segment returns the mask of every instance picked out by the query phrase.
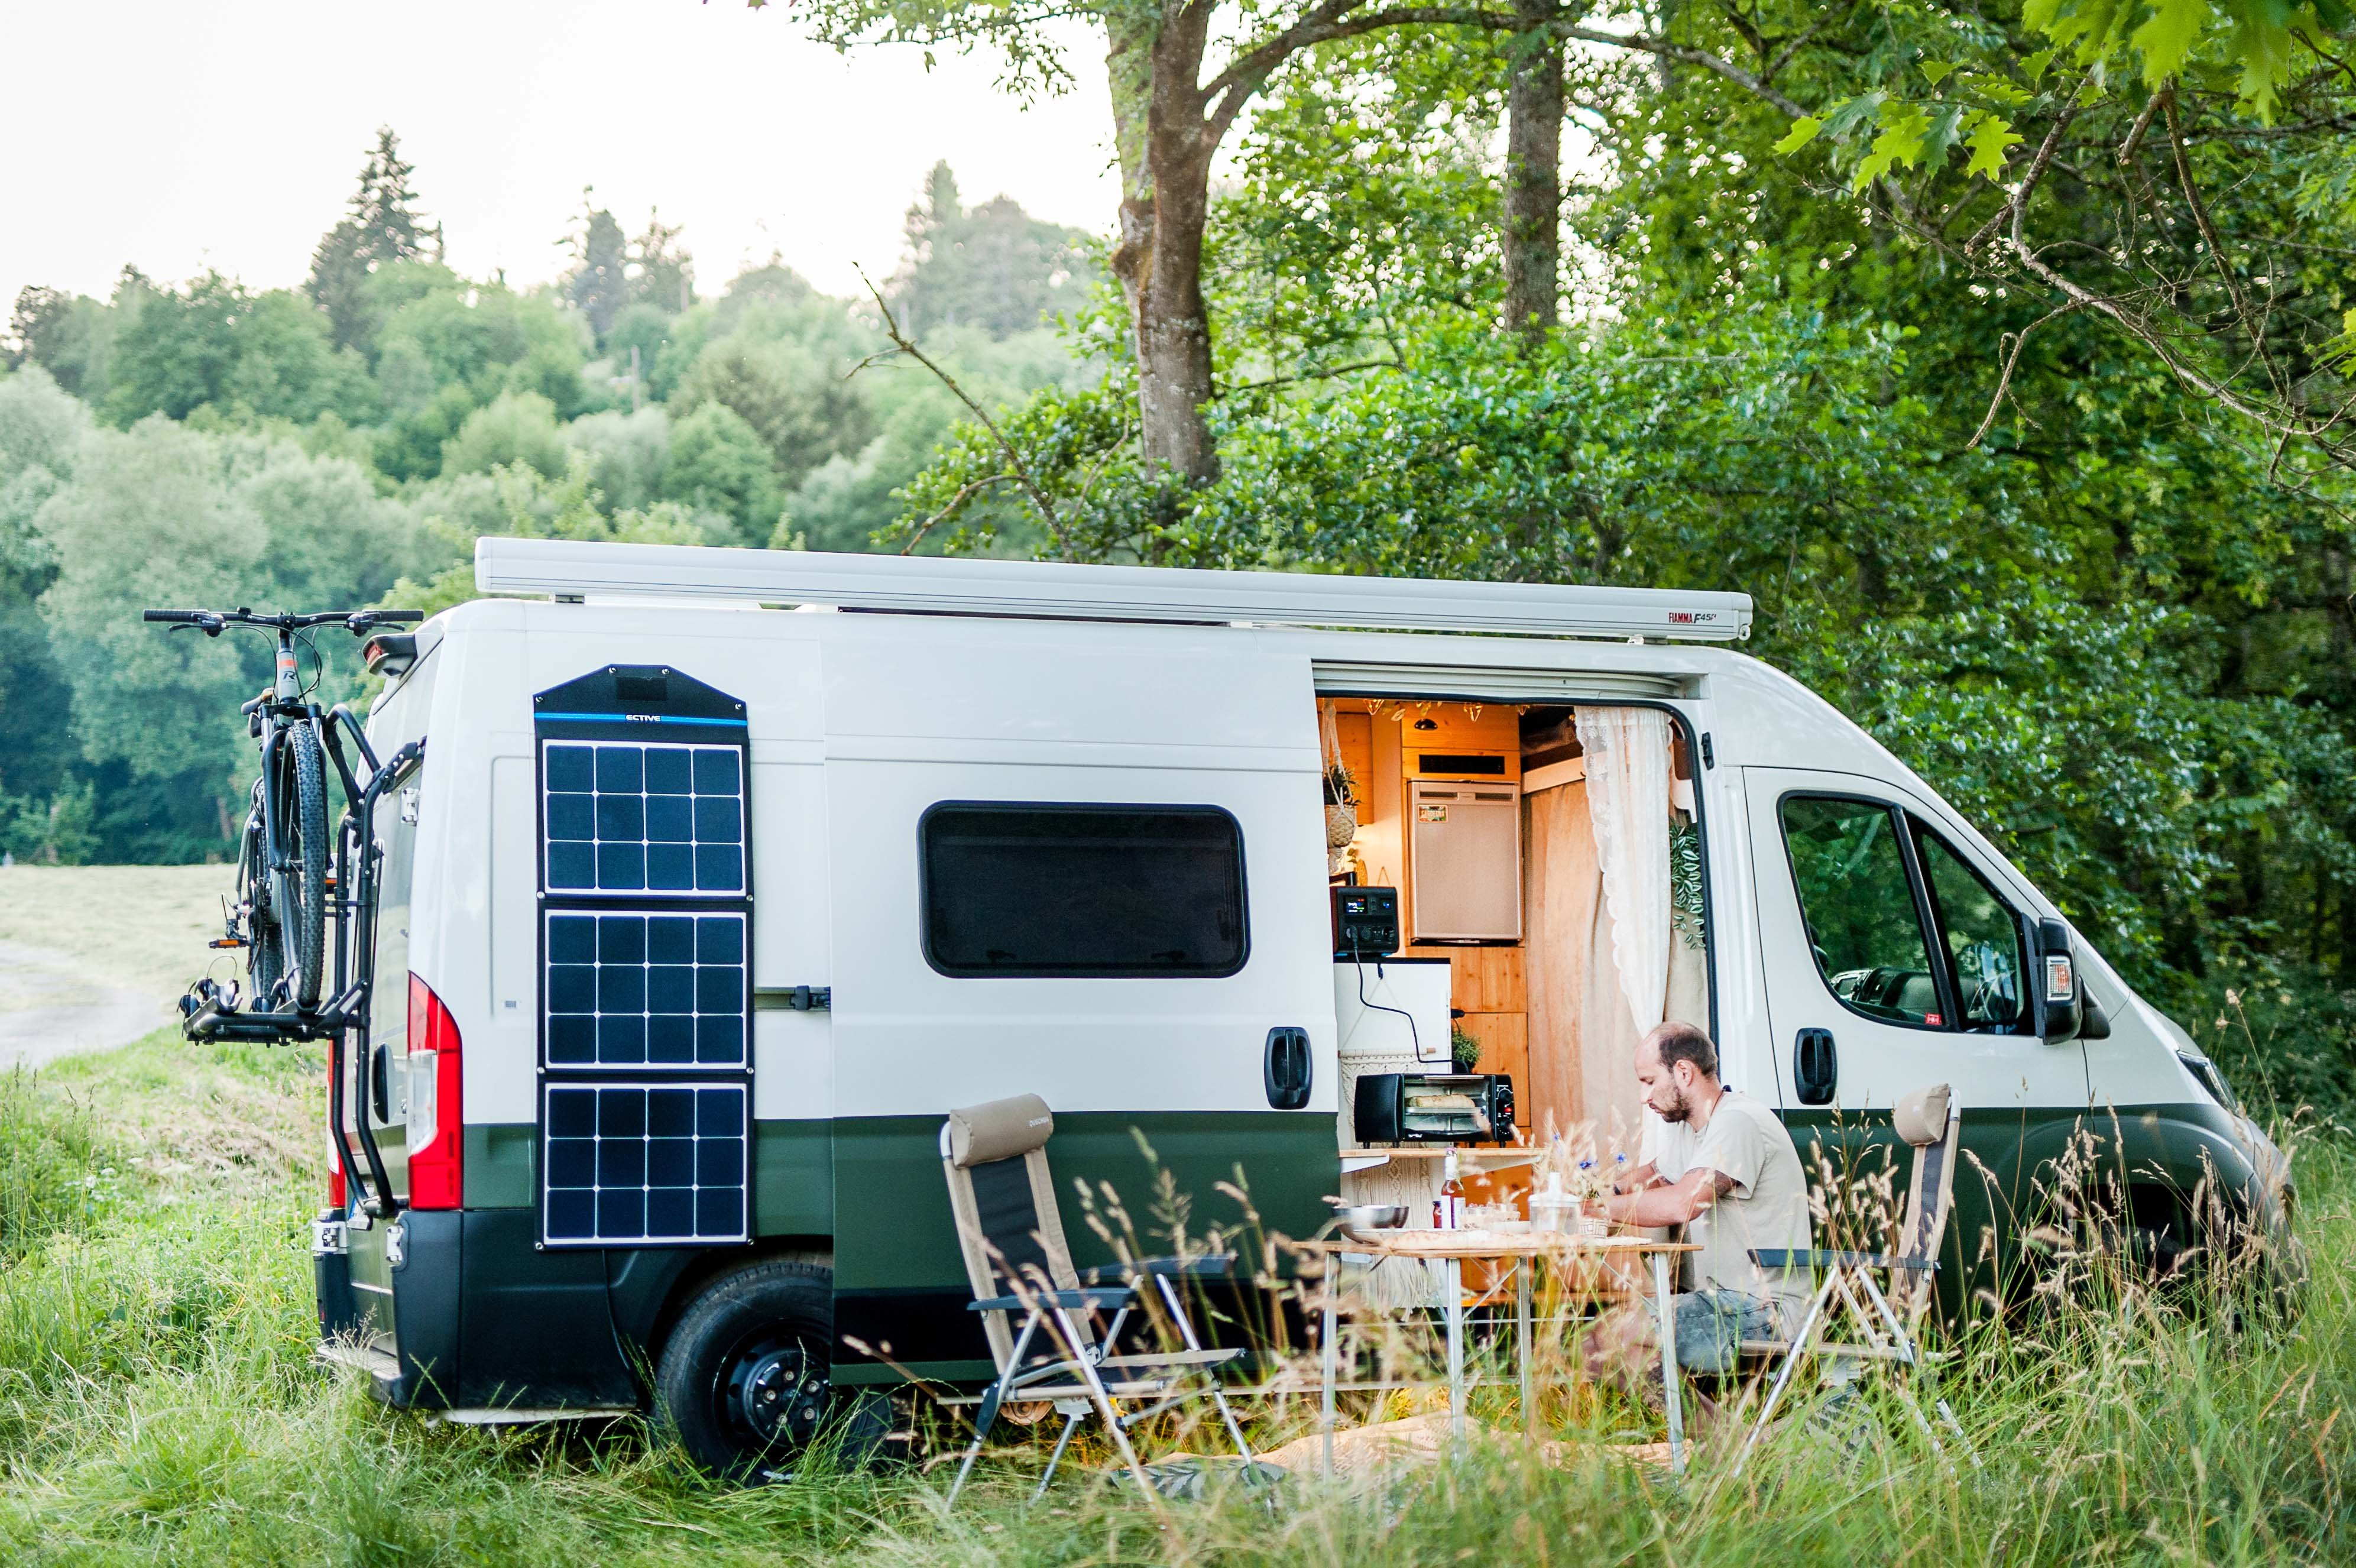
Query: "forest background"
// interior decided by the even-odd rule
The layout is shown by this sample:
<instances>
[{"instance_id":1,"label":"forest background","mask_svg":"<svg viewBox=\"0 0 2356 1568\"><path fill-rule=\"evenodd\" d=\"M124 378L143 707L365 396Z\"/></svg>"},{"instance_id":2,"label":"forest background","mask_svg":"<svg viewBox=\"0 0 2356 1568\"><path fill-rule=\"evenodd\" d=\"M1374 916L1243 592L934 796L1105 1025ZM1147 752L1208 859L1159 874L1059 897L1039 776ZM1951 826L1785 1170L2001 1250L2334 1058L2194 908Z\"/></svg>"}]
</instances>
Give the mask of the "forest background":
<instances>
[{"instance_id":1,"label":"forest background","mask_svg":"<svg viewBox=\"0 0 2356 1568\"><path fill-rule=\"evenodd\" d=\"M2356 1117L2356 514L2344 373L2356 231L2356 88L2339 6L2041 0L1965 9L1731 0L1647 11L1191 5L1105 5L1123 209L1101 234L1042 223L1003 199L968 208L944 164L910 210L906 262L866 300L830 299L774 263L708 289L678 231L584 206L561 279L532 287L444 266L429 184L384 134L299 291L124 274L107 301L27 288L16 303L0 381L0 845L22 860L171 862L225 855L250 761L232 712L266 677L265 649L158 634L135 620L145 604L447 605L471 594L471 542L488 533L1740 588L1759 601L1754 651L1820 690L1931 780L2061 903L2083 933L2262 1095ZM798 8L834 42L996 48L1014 93L1056 90L1058 60L1012 4L824 2ZM328 687L357 692L348 650L331 649ZM2263 1042L2239 1023L2255 995L2271 1021Z\"/></svg>"}]
</instances>

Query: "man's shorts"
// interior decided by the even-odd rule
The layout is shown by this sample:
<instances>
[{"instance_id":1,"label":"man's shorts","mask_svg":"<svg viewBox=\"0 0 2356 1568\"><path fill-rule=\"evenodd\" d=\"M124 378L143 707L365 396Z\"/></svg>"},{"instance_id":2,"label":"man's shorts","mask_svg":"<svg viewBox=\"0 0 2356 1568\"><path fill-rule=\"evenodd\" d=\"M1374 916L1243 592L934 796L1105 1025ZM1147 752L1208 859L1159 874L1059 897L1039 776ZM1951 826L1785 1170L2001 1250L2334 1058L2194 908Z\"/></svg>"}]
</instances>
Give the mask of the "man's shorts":
<instances>
[{"instance_id":1,"label":"man's shorts","mask_svg":"<svg viewBox=\"0 0 2356 1568\"><path fill-rule=\"evenodd\" d=\"M1773 1305L1766 1298L1722 1289L1706 1289L1672 1296L1677 1361L1682 1369L1703 1374L1719 1374L1734 1369L1741 1341L1774 1340L1780 1337Z\"/></svg>"}]
</instances>

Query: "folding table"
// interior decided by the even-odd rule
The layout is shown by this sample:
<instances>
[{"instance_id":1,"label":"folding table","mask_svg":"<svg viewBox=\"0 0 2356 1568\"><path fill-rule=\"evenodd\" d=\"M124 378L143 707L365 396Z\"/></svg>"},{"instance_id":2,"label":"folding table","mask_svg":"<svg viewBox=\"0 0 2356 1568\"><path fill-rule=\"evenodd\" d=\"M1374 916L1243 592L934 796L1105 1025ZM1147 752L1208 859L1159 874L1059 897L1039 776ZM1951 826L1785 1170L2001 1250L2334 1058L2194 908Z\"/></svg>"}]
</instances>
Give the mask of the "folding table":
<instances>
[{"instance_id":1,"label":"folding table","mask_svg":"<svg viewBox=\"0 0 2356 1568\"><path fill-rule=\"evenodd\" d=\"M1682 1473L1685 1462L1673 1313L1671 1262L1674 1255L1699 1250L1694 1243L1666 1241L1632 1235L1594 1238L1551 1232L1509 1232L1462 1230L1347 1234L1311 1244L1333 1258L1402 1259L1440 1262L1452 1434L1461 1438L1465 1432L1464 1316L1462 1266L1465 1261L1511 1262L1516 1265L1516 1348L1521 1397L1526 1412L1531 1409L1532 1274L1540 1260L1556 1264L1649 1259L1658 1324L1672 1470ZM1332 1474L1341 1292L1330 1277L1323 1294L1322 1412L1325 1471Z\"/></svg>"}]
</instances>

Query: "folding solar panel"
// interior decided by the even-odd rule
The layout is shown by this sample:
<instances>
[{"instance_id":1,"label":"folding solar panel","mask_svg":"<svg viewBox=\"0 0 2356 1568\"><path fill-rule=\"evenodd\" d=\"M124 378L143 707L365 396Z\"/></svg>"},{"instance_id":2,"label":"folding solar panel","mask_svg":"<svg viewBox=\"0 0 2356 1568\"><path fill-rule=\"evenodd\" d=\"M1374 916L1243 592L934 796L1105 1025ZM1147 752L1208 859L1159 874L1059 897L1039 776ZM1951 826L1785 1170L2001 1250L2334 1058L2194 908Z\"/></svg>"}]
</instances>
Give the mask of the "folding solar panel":
<instances>
[{"instance_id":1,"label":"folding solar panel","mask_svg":"<svg viewBox=\"0 0 2356 1568\"><path fill-rule=\"evenodd\" d=\"M742 1084L661 1083L626 1084L551 1083L546 1090L544 1236L551 1244L626 1245L740 1242L749 1239L747 1203L748 1090Z\"/></svg>"},{"instance_id":2,"label":"folding solar panel","mask_svg":"<svg viewBox=\"0 0 2356 1568\"><path fill-rule=\"evenodd\" d=\"M744 703L667 666L608 665L533 696L541 806L541 1240L552 1248L722 1245L749 1240L752 967L747 718Z\"/></svg>"}]
</instances>

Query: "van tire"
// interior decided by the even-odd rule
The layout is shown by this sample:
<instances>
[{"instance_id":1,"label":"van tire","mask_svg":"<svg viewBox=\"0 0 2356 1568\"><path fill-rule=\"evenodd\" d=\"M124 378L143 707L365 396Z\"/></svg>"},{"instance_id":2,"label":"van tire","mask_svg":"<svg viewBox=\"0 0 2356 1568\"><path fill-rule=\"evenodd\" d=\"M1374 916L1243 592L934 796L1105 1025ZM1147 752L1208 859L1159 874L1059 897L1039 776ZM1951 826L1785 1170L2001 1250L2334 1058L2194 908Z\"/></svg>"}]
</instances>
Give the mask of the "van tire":
<instances>
[{"instance_id":1,"label":"van tire","mask_svg":"<svg viewBox=\"0 0 2356 1568\"><path fill-rule=\"evenodd\" d=\"M662 1348L656 1368L655 1394L657 1420L699 1466L714 1475L745 1483L785 1478L826 1424L836 1402L831 1386L832 1296L830 1270L809 1263L772 1260L735 1268L707 1282L690 1302Z\"/></svg>"}]
</instances>

